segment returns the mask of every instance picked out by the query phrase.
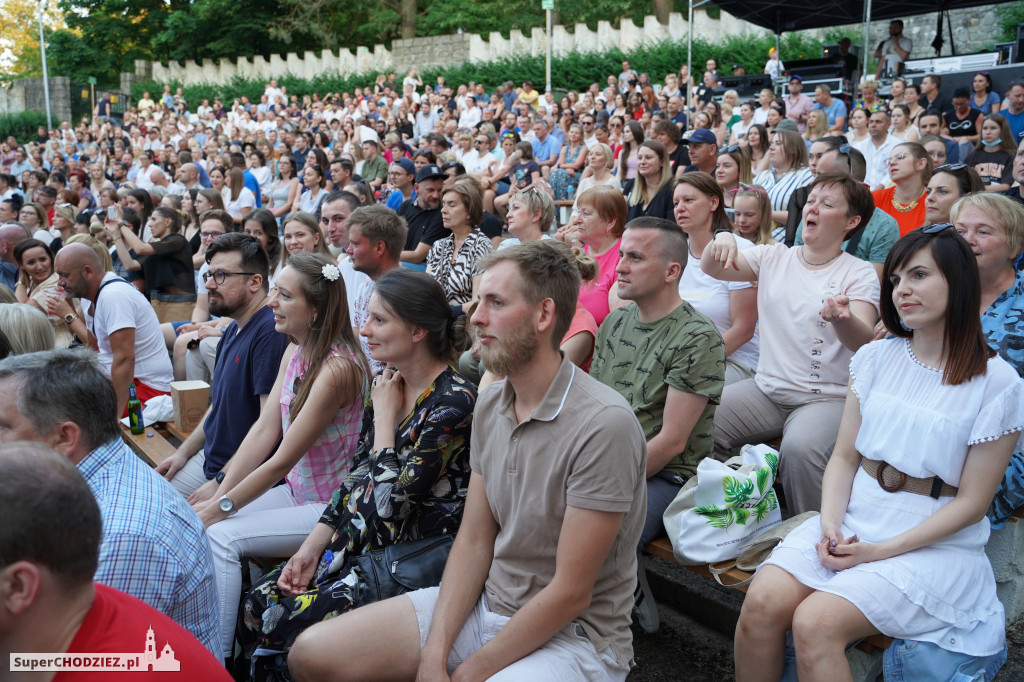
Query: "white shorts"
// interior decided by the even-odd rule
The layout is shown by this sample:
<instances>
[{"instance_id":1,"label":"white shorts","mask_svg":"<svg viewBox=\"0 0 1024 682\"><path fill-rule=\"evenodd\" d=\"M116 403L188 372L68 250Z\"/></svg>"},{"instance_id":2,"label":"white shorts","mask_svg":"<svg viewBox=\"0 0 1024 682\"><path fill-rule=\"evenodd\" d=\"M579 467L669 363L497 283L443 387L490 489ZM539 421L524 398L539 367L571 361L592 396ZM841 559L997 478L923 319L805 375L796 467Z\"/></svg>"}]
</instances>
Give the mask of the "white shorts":
<instances>
[{"instance_id":1,"label":"white shorts","mask_svg":"<svg viewBox=\"0 0 1024 682\"><path fill-rule=\"evenodd\" d=\"M580 625L574 622L563 628L542 646L488 679L497 682L509 682L545 680L583 680L599 682L624 682L629 672L618 663L610 647L599 653ZM486 594L482 594L456 638L448 657L447 668L449 675L464 661L495 636L511 618L490 612ZM439 589L435 587L407 593L417 615L421 649L425 643L430 629Z\"/></svg>"}]
</instances>

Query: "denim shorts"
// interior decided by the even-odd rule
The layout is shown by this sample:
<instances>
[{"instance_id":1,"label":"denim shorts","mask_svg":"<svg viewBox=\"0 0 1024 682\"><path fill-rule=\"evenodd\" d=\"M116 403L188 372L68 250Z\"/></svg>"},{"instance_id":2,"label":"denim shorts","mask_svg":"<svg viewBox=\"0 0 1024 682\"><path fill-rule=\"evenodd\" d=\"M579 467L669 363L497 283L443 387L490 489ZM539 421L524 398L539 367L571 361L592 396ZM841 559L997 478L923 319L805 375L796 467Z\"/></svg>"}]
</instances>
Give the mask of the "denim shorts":
<instances>
[{"instance_id":1,"label":"denim shorts","mask_svg":"<svg viewBox=\"0 0 1024 682\"><path fill-rule=\"evenodd\" d=\"M883 655L884 682L990 682L1006 660L1008 651L1005 643L1002 652L986 657L975 657L946 650L932 643L912 640L894 639ZM779 682L796 682L795 652L791 633L787 633L784 673Z\"/></svg>"},{"instance_id":2,"label":"denim shorts","mask_svg":"<svg viewBox=\"0 0 1024 682\"><path fill-rule=\"evenodd\" d=\"M1006 660L1008 651L1005 643L1001 652L990 656L975 657L946 650L930 642L896 639L885 652L883 658L884 679L888 682L987 682L993 679Z\"/></svg>"}]
</instances>

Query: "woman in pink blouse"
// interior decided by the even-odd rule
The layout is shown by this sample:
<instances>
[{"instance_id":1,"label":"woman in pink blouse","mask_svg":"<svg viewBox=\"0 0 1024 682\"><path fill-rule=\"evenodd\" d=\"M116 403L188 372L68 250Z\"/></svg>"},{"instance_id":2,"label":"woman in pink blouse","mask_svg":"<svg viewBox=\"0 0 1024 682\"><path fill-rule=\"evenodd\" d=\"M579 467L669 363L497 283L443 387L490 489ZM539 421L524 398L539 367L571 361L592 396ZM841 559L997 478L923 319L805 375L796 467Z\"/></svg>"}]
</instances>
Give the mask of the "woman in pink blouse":
<instances>
[{"instance_id":1,"label":"woman in pink blouse","mask_svg":"<svg viewBox=\"0 0 1024 682\"><path fill-rule=\"evenodd\" d=\"M359 437L369 367L352 329L345 287L336 263L326 254L294 254L276 279L267 304L274 312L275 328L293 341L282 358L280 372L259 417L220 476L197 490L189 500L208 529L220 601L221 642L226 659L230 655L241 587L241 556L288 556L297 550L319 519L334 493L348 474ZM230 287L247 286L252 274L232 271L218 289L226 297ZM285 485L273 487L284 477Z\"/></svg>"}]
</instances>

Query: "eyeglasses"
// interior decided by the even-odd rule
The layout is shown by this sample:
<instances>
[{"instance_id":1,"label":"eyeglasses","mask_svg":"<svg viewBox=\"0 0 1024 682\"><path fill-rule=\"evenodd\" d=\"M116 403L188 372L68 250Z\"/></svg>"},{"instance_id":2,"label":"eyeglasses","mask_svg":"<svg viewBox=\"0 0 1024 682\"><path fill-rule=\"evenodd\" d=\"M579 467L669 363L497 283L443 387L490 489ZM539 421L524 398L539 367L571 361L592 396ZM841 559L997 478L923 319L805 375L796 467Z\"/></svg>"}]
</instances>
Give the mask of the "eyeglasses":
<instances>
[{"instance_id":1,"label":"eyeglasses","mask_svg":"<svg viewBox=\"0 0 1024 682\"><path fill-rule=\"evenodd\" d=\"M592 125L594 124L594 121L581 120L580 123L585 126Z\"/></svg>"},{"instance_id":2,"label":"eyeglasses","mask_svg":"<svg viewBox=\"0 0 1024 682\"><path fill-rule=\"evenodd\" d=\"M477 140L473 142L477 145L484 145L488 144L488 141L486 140Z\"/></svg>"},{"instance_id":3,"label":"eyeglasses","mask_svg":"<svg viewBox=\"0 0 1024 682\"><path fill-rule=\"evenodd\" d=\"M239 276L237 275L247 276L257 274L250 272L229 272L220 270L213 272L207 272L202 275L204 284L212 278L216 285L223 285L228 276Z\"/></svg>"},{"instance_id":4,"label":"eyeglasses","mask_svg":"<svg viewBox=\"0 0 1024 682\"><path fill-rule=\"evenodd\" d=\"M731 145L719 148L718 153L721 154L730 154L735 152L740 149L740 145Z\"/></svg>"},{"instance_id":5,"label":"eyeglasses","mask_svg":"<svg viewBox=\"0 0 1024 682\"><path fill-rule=\"evenodd\" d=\"M214 239L226 233L222 232L201 232L200 234L201 238L208 239Z\"/></svg>"},{"instance_id":6,"label":"eyeglasses","mask_svg":"<svg viewBox=\"0 0 1024 682\"><path fill-rule=\"evenodd\" d=\"M622 128L624 124L618 123L611 123L607 126L610 128Z\"/></svg>"},{"instance_id":7,"label":"eyeglasses","mask_svg":"<svg viewBox=\"0 0 1024 682\"><path fill-rule=\"evenodd\" d=\"M957 171L962 170L967 168L967 165L963 163L957 163L953 164L945 164L938 166L933 169L933 174L941 171Z\"/></svg>"},{"instance_id":8,"label":"eyeglasses","mask_svg":"<svg viewBox=\"0 0 1024 682\"><path fill-rule=\"evenodd\" d=\"M932 235L940 233L947 229L956 227L951 223L946 222L944 223L935 223L921 228L921 232L924 234Z\"/></svg>"}]
</instances>

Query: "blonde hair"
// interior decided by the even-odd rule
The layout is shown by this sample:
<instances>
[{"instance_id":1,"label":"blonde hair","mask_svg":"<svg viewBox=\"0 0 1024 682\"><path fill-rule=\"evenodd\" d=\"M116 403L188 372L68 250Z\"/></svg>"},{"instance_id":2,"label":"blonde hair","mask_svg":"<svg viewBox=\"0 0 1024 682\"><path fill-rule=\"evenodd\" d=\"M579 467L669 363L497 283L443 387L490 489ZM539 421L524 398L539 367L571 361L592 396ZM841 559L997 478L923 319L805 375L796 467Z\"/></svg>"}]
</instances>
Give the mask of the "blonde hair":
<instances>
[{"instance_id":1,"label":"blonde hair","mask_svg":"<svg viewBox=\"0 0 1024 682\"><path fill-rule=\"evenodd\" d=\"M979 192L966 195L955 202L950 211L950 222L957 222L960 212L969 206L973 206L984 212L992 220L1002 226L1005 232L1008 246L1015 260L1024 250L1024 206L1006 196L989 192Z\"/></svg>"},{"instance_id":2,"label":"blonde hair","mask_svg":"<svg viewBox=\"0 0 1024 682\"><path fill-rule=\"evenodd\" d=\"M15 355L51 350L55 347L55 336L54 329L45 313L31 305L19 303L0 304L0 327L9 340Z\"/></svg>"},{"instance_id":3,"label":"blonde hair","mask_svg":"<svg viewBox=\"0 0 1024 682\"><path fill-rule=\"evenodd\" d=\"M736 193L733 200L734 210L737 202L740 198L750 198L756 202L760 213L760 218L753 241L755 245L768 245L777 243L771 234L772 225L771 214L771 204L767 193L762 187L741 187ZM738 227L736 231L739 234Z\"/></svg>"},{"instance_id":4,"label":"blonde hair","mask_svg":"<svg viewBox=\"0 0 1024 682\"><path fill-rule=\"evenodd\" d=\"M672 171L666 148L662 143L656 140L645 140L638 149L646 147L652 150L659 158L661 162L661 178L653 193L656 194L669 184L672 179ZM627 203L631 206L641 205L644 200L647 188L646 179L638 172Z\"/></svg>"}]
</instances>

